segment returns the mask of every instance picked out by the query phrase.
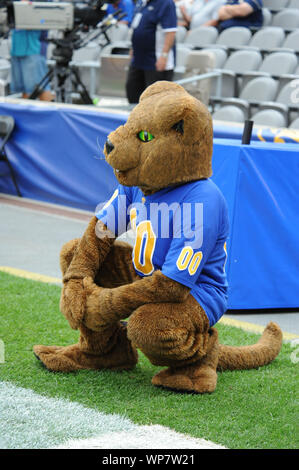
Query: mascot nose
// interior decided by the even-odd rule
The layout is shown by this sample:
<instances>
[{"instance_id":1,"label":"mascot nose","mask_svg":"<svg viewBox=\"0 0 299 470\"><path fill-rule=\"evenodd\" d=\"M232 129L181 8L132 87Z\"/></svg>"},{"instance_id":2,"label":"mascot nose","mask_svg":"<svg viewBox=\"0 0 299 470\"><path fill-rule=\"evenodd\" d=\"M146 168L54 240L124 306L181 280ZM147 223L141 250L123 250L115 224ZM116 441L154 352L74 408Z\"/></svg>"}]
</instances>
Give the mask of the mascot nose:
<instances>
[{"instance_id":1,"label":"mascot nose","mask_svg":"<svg viewBox=\"0 0 299 470\"><path fill-rule=\"evenodd\" d=\"M107 155L111 153L114 148L114 146L110 140L108 139L110 138L108 138L105 144L105 148Z\"/></svg>"}]
</instances>

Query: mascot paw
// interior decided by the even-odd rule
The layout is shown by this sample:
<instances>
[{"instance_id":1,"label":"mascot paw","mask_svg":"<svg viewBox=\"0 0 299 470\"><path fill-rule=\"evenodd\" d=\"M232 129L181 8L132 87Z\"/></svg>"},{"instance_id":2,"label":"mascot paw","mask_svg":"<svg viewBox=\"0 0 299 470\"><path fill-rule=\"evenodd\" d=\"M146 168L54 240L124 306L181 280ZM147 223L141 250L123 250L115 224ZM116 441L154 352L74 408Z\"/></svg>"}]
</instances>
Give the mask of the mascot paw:
<instances>
[{"instance_id":1,"label":"mascot paw","mask_svg":"<svg viewBox=\"0 0 299 470\"><path fill-rule=\"evenodd\" d=\"M86 295L89 296L93 294L99 294L103 289L103 288L97 285L91 277L85 277L83 280L83 284Z\"/></svg>"},{"instance_id":2,"label":"mascot paw","mask_svg":"<svg viewBox=\"0 0 299 470\"><path fill-rule=\"evenodd\" d=\"M82 321L84 315L85 309L85 297L86 297L84 289L83 282L81 279L71 279L64 284L61 295L60 304L60 309L63 314L67 319L73 329L77 329Z\"/></svg>"},{"instance_id":3,"label":"mascot paw","mask_svg":"<svg viewBox=\"0 0 299 470\"><path fill-rule=\"evenodd\" d=\"M106 324L106 320L103 317L104 310L101 299L101 294L104 289L96 284L91 277L86 277L83 279L83 283L86 299L86 309L84 319L84 324L90 329L98 331L102 326Z\"/></svg>"},{"instance_id":4,"label":"mascot paw","mask_svg":"<svg viewBox=\"0 0 299 470\"><path fill-rule=\"evenodd\" d=\"M170 368L162 371L155 375L152 380L153 385L173 390L179 392L200 393L198 394L206 393L210 393L215 390L217 382L217 374L214 369L193 365L188 367L177 369Z\"/></svg>"}]
</instances>

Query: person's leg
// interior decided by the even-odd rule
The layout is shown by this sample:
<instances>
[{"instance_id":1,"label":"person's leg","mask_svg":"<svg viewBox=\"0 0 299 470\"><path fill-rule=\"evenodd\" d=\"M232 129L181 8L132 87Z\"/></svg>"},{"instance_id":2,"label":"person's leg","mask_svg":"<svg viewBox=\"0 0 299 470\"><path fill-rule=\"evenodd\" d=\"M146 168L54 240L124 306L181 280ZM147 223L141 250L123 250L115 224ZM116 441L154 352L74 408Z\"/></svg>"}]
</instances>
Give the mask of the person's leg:
<instances>
[{"instance_id":1,"label":"person's leg","mask_svg":"<svg viewBox=\"0 0 299 470\"><path fill-rule=\"evenodd\" d=\"M22 58L13 56L11 58L11 76L10 87L10 91L12 94L17 93L23 93L24 91L24 86L23 81L21 64Z\"/></svg>"},{"instance_id":2,"label":"person's leg","mask_svg":"<svg viewBox=\"0 0 299 470\"><path fill-rule=\"evenodd\" d=\"M137 351L131 344L127 337L126 326L120 322L107 323L101 317L100 312L95 312L95 314L85 318L79 328L80 332L80 338L78 343L67 347L49 346L38 345L34 347L34 352L37 358L41 360L47 369L54 371L68 372L83 369L101 369L105 368L122 370L134 367L137 362ZM104 262L101 269L96 278L95 282L104 287L114 287L131 282L137 277L131 263L132 247L126 243L116 242ZM72 259L80 239L76 239L64 245L61 251L60 260L61 271L64 275Z\"/></svg>"},{"instance_id":3,"label":"person's leg","mask_svg":"<svg viewBox=\"0 0 299 470\"><path fill-rule=\"evenodd\" d=\"M216 388L217 378L216 370L218 362L218 344L217 331L209 326L209 322L202 308L190 294L185 302L179 303L146 304L137 309L130 317L128 321L128 336L132 343L144 353L154 365L169 366L169 368L158 373L152 380L153 385L170 388L178 391L182 390L199 393L211 392Z\"/></svg>"},{"instance_id":4,"label":"person's leg","mask_svg":"<svg viewBox=\"0 0 299 470\"><path fill-rule=\"evenodd\" d=\"M130 104L135 104L139 102L139 98L142 93L145 89L146 85L144 77L144 71L130 66L127 77L126 84L126 92L127 98Z\"/></svg>"},{"instance_id":5,"label":"person's leg","mask_svg":"<svg viewBox=\"0 0 299 470\"><path fill-rule=\"evenodd\" d=\"M26 56L22 62L22 74L24 86L24 92L28 98L35 88L41 81L45 77L47 70L44 57L38 54L33 54L35 55ZM53 99L52 93L51 95L49 84L46 84L43 88L39 96L39 99L49 101Z\"/></svg>"},{"instance_id":6,"label":"person's leg","mask_svg":"<svg viewBox=\"0 0 299 470\"><path fill-rule=\"evenodd\" d=\"M146 88L157 81L172 81L173 79L174 71L172 70L163 71L151 70L147 70L143 73L145 73L145 78Z\"/></svg>"},{"instance_id":7,"label":"person's leg","mask_svg":"<svg viewBox=\"0 0 299 470\"><path fill-rule=\"evenodd\" d=\"M51 91L50 89L50 85L49 83L45 85L43 90L39 96L39 100L44 101L53 101L54 99L54 95ZM46 58L42 55L40 55L40 60L39 58L40 63L39 67L40 67L39 73L41 78L40 77L40 81L48 72L48 67L46 62Z\"/></svg>"}]
</instances>

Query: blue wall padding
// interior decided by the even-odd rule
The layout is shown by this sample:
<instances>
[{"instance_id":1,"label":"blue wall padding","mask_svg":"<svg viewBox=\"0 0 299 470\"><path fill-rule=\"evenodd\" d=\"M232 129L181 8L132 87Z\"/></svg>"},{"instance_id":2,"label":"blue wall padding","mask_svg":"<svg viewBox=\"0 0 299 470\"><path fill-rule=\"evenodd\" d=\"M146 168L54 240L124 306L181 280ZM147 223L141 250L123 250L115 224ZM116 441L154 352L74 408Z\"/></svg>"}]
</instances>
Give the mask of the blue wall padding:
<instances>
[{"instance_id":1,"label":"blue wall padding","mask_svg":"<svg viewBox=\"0 0 299 470\"><path fill-rule=\"evenodd\" d=\"M229 309L299 308L299 240L298 194L299 166L298 143L291 139L283 141L281 133L275 144L274 130L265 131L261 140L261 129L254 131L252 145L241 146L242 130L226 126L227 132L223 126L214 129L213 179L222 191L228 203L231 228L228 244L229 255L226 267L229 281ZM7 147L7 153L12 164L23 196L29 198L94 211L97 205L107 200L113 191L117 183L112 170L103 158L102 150L108 134L127 120L127 113L113 114L85 108L36 104L0 103L0 114L13 115L17 127ZM0 164L0 193L16 194L6 167ZM267 135L269 142L263 142Z\"/></svg>"}]
</instances>

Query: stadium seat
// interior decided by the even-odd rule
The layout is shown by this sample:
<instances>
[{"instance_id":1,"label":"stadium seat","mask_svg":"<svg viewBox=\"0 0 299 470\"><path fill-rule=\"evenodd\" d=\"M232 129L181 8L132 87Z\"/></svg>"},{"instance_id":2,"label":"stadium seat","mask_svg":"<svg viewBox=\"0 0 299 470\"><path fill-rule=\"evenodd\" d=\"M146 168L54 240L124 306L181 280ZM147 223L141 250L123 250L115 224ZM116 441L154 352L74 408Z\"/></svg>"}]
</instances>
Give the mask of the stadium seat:
<instances>
[{"instance_id":1,"label":"stadium seat","mask_svg":"<svg viewBox=\"0 0 299 470\"><path fill-rule=\"evenodd\" d=\"M214 27L203 26L201 27L195 28L190 30L186 35L184 40L184 44L188 44L193 46L194 47L203 47L207 45L214 44L215 44L218 34L218 30Z\"/></svg>"},{"instance_id":2,"label":"stadium seat","mask_svg":"<svg viewBox=\"0 0 299 470\"><path fill-rule=\"evenodd\" d=\"M222 83L221 97L227 97L238 96L239 89L241 84L240 81L243 74L258 69L262 62L262 58L261 54L257 51L251 50L239 50L232 53L228 58L224 64L222 69L220 69L222 76L221 85ZM212 96L215 95L215 89L212 89Z\"/></svg>"},{"instance_id":3,"label":"stadium seat","mask_svg":"<svg viewBox=\"0 0 299 470\"><path fill-rule=\"evenodd\" d=\"M187 31L185 27L180 25L177 27L176 36L176 40L177 44L183 43L187 33Z\"/></svg>"},{"instance_id":4,"label":"stadium seat","mask_svg":"<svg viewBox=\"0 0 299 470\"><path fill-rule=\"evenodd\" d=\"M274 52L267 55L262 62L257 70L249 72L244 73L243 82L244 87L249 81L258 76L271 76L275 78L279 78L285 74L293 74L298 64L298 60L295 54L290 52L280 51L282 52Z\"/></svg>"},{"instance_id":5,"label":"stadium seat","mask_svg":"<svg viewBox=\"0 0 299 470\"><path fill-rule=\"evenodd\" d=\"M280 48L282 49L286 49L291 50L296 53L299 53L299 31L298 29L288 34L285 39Z\"/></svg>"},{"instance_id":6,"label":"stadium seat","mask_svg":"<svg viewBox=\"0 0 299 470\"><path fill-rule=\"evenodd\" d=\"M242 123L245 121L245 117L243 111L239 108L235 106L230 105L226 105L226 106L221 107L215 111L212 115L214 121L215 120L233 122L237 122Z\"/></svg>"},{"instance_id":7,"label":"stadium seat","mask_svg":"<svg viewBox=\"0 0 299 470\"><path fill-rule=\"evenodd\" d=\"M298 117L299 105L299 80L298 78L287 83L279 92L274 102L260 102L260 109L273 109L281 112L285 116L287 126L291 122Z\"/></svg>"},{"instance_id":8,"label":"stadium seat","mask_svg":"<svg viewBox=\"0 0 299 470\"><path fill-rule=\"evenodd\" d=\"M263 27L265 27L271 25L272 21L272 14L268 8L264 8L262 9L263 13Z\"/></svg>"},{"instance_id":9,"label":"stadium seat","mask_svg":"<svg viewBox=\"0 0 299 470\"><path fill-rule=\"evenodd\" d=\"M279 77L280 75L288 73L293 73L298 65L298 59L294 53L285 52L274 52L266 56L259 70L261 72L269 73L271 75Z\"/></svg>"},{"instance_id":10,"label":"stadium seat","mask_svg":"<svg viewBox=\"0 0 299 470\"><path fill-rule=\"evenodd\" d=\"M274 15L273 14L272 25L275 26L282 27L283 29L287 31L298 28L299 26L299 10L294 8L283 8L283 9Z\"/></svg>"},{"instance_id":11,"label":"stadium seat","mask_svg":"<svg viewBox=\"0 0 299 470\"><path fill-rule=\"evenodd\" d=\"M215 68L219 68L218 69L222 68L224 64L228 57L226 51L222 48L220 48L216 46L214 47L210 46L207 48L200 49L203 51L207 51L213 53L215 57Z\"/></svg>"},{"instance_id":12,"label":"stadium seat","mask_svg":"<svg viewBox=\"0 0 299 470\"><path fill-rule=\"evenodd\" d=\"M176 57L175 76L175 80L177 80L183 77L187 60L189 54L192 50L192 48L180 43L181 44L177 44L176 49Z\"/></svg>"},{"instance_id":13,"label":"stadium seat","mask_svg":"<svg viewBox=\"0 0 299 470\"><path fill-rule=\"evenodd\" d=\"M109 38L111 42L119 42L123 41L127 42L129 39L129 27L124 23L116 23L118 24L114 25L108 29L106 33Z\"/></svg>"},{"instance_id":14,"label":"stadium seat","mask_svg":"<svg viewBox=\"0 0 299 470\"><path fill-rule=\"evenodd\" d=\"M294 129L299 130L299 117L294 120L292 122L289 126L290 129Z\"/></svg>"},{"instance_id":15,"label":"stadium seat","mask_svg":"<svg viewBox=\"0 0 299 470\"><path fill-rule=\"evenodd\" d=\"M252 34L249 28L243 27L233 27L223 30L218 36L216 42L217 45L220 45L235 49L241 46L247 45L249 43Z\"/></svg>"},{"instance_id":16,"label":"stadium seat","mask_svg":"<svg viewBox=\"0 0 299 470\"><path fill-rule=\"evenodd\" d=\"M259 111L250 118L254 121L254 125L260 125L273 127L282 128L286 127L286 119L284 115L280 112L276 110L272 109L266 109Z\"/></svg>"},{"instance_id":17,"label":"stadium seat","mask_svg":"<svg viewBox=\"0 0 299 470\"><path fill-rule=\"evenodd\" d=\"M287 83L280 91L276 99L277 103L281 103L284 104L289 107L292 108L299 110L299 77L296 78L298 79L295 79Z\"/></svg>"},{"instance_id":18,"label":"stadium seat","mask_svg":"<svg viewBox=\"0 0 299 470\"><path fill-rule=\"evenodd\" d=\"M87 61L99 60L101 49L95 42L91 42L84 47L75 50L73 56L73 61L79 63Z\"/></svg>"},{"instance_id":19,"label":"stadium seat","mask_svg":"<svg viewBox=\"0 0 299 470\"><path fill-rule=\"evenodd\" d=\"M15 177L13 168L8 158L6 153L5 146L10 138L14 130L15 126L15 122L13 116L4 115L0 115L0 136L1 140L0 147L0 161L4 162L8 165L11 177L18 195L20 197L22 196L20 191Z\"/></svg>"},{"instance_id":20,"label":"stadium seat","mask_svg":"<svg viewBox=\"0 0 299 470\"><path fill-rule=\"evenodd\" d=\"M179 67L185 66L188 55L192 50L192 48L182 44L178 44L176 48L176 66Z\"/></svg>"},{"instance_id":21,"label":"stadium seat","mask_svg":"<svg viewBox=\"0 0 299 470\"><path fill-rule=\"evenodd\" d=\"M289 8L294 8L299 9L299 0L289 0L288 7Z\"/></svg>"},{"instance_id":22,"label":"stadium seat","mask_svg":"<svg viewBox=\"0 0 299 470\"><path fill-rule=\"evenodd\" d=\"M252 37L247 46L249 48L255 48L261 51L268 51L277 48L281 46L285 38L285 34L283 28L270 26L262 28L255 33Z\"/></svg>"},{"instance_id":23,"label":"stadium seat","mask_svg":"<svg viewBox=\"0 0 299 470\"><path fill-rule=\"evenodd\" d=\"M238 98L224 98L220 101L222 105L233 105L237 107L241 108L246 118L249 118L253 111L252 110L259 106L260 102L270 101L272 102L275 98L277 94L278 86L278 82L270 77L258 77L247 84L242 90Z\"/></svg>"},{"instance_id":24,"label":"stadium seat","mask_svg":"<svg viewBox=\"0 0 299 470\"><path fill-rule=\"evenodd\" d=\"M99 77L100 61L101 47L95 42L89 42L86 46L81 48L74 51L73 58L71 64L79 68L81 80L89 91L90 95L94 95L96 91L96 85Z\"/></svg>"},{"instance_id":25,"label":"stadium seat","mask_svg":"<svg viewBox=\"0 0 299 470\"><path fill-rule=\"evenodd\" d=\"M270 10L274 11L278 11L288 6L289 0L263 0L263 5Z\"/></svg>"}]
</instances>

